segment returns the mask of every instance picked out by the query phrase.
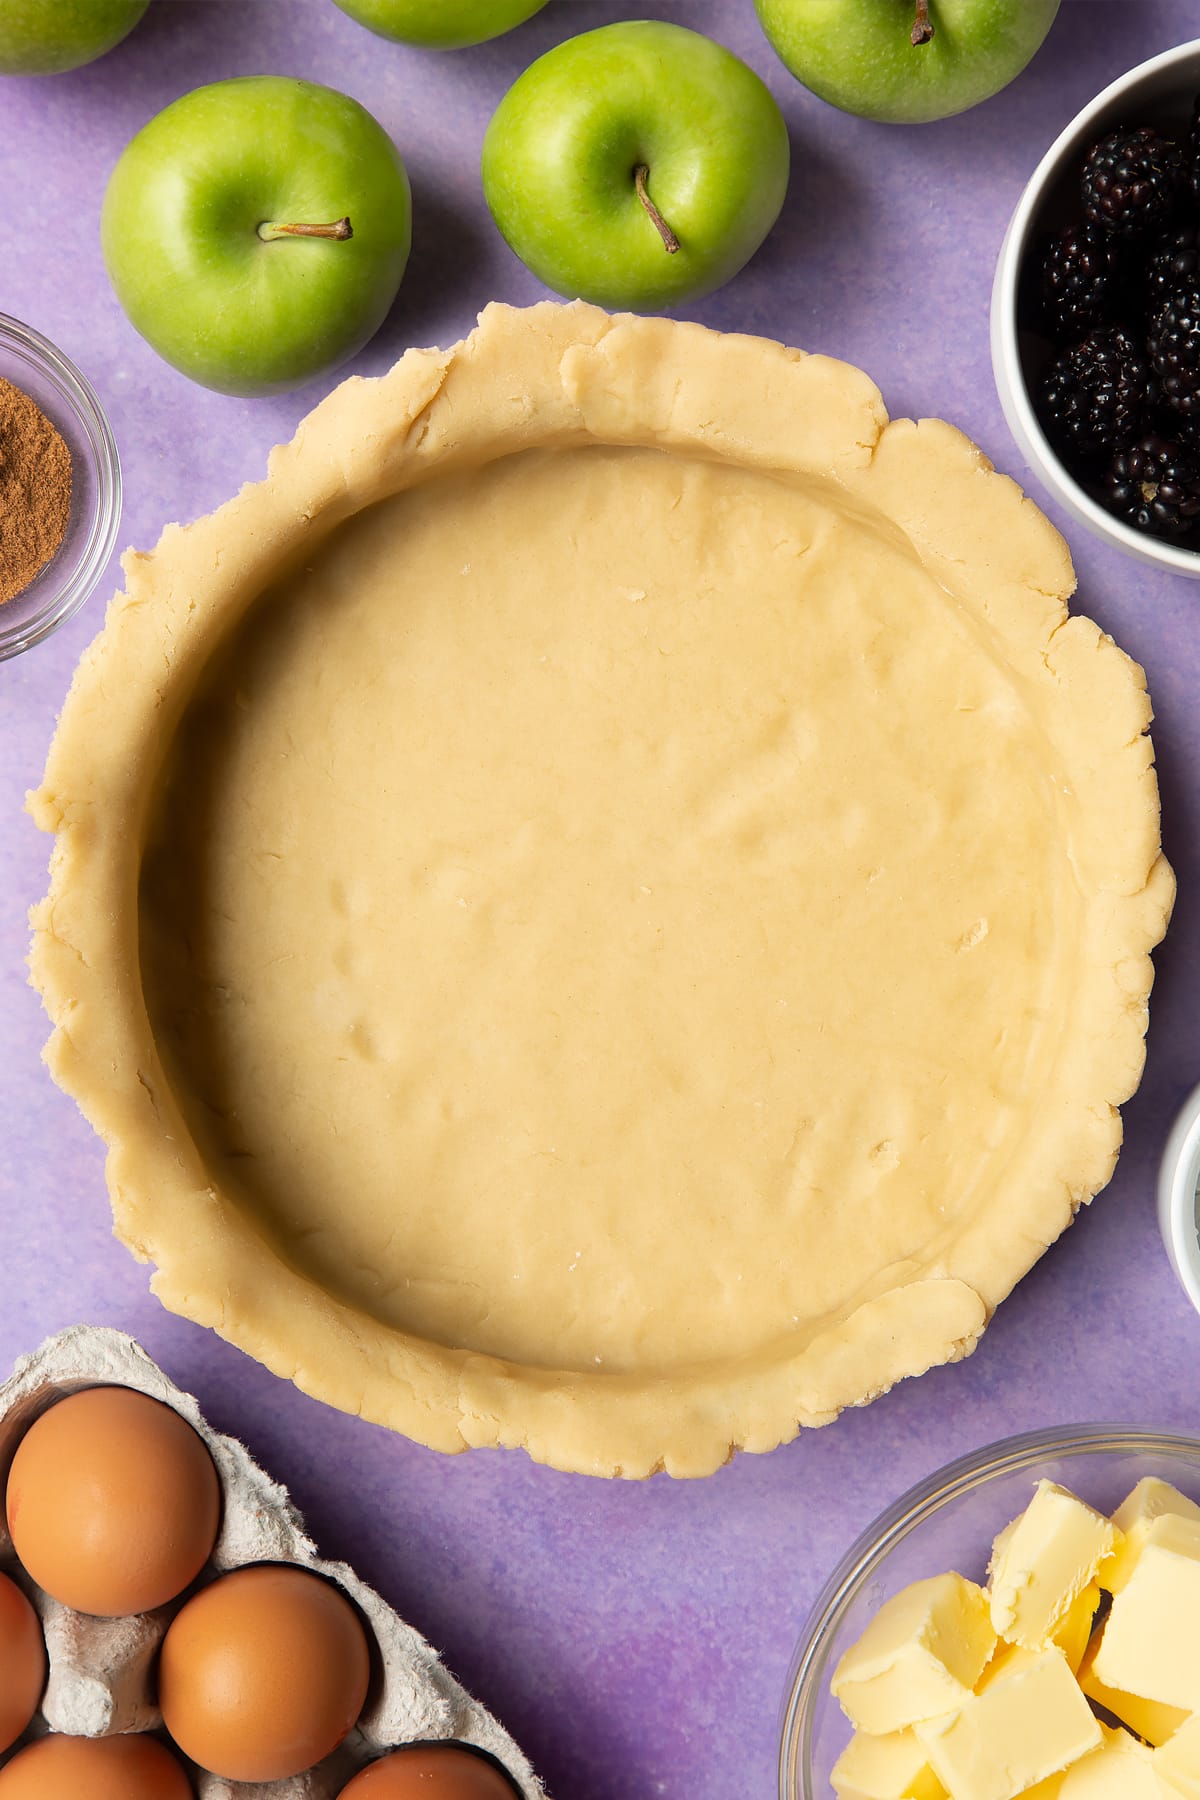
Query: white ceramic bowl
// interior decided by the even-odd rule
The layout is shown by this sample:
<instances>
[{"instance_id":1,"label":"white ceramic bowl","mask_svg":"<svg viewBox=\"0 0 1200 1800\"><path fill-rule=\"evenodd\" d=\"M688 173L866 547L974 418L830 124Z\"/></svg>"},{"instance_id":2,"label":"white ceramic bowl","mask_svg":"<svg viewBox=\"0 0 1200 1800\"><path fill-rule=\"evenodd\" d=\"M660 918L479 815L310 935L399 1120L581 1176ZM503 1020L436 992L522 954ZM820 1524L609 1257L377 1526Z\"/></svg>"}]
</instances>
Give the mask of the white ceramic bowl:
<instances>
[{"instance_id":1,"label":"white ceramic bowl","mask_svg":"<svg viewBox=\"0 0 1200 1800\"><path fill-rule=\"evenodd\" d=\"M1048 1429L992 1443L946 1466L912 1488L870 1526L845 1555L815 1603L797 1647L784 1700L778 1778L778 1800L834 1800L829 1772L852 1732L828 1686L841 1654L855 1641L883 1602L914 1580L950 1569L983 1581L994 1535L1026 1506L1040 1478L1059 1482L1102 1511L1112 1512L1142 1477L1155 1474L1200 1501L1200 1439L1117 1423Z\"/></svg>"},{"instance_id":2,"label":"white ceramic bowl","mask_svg":"<svg viewBox=\"0 0 1200 1800\"><path fill-rule=\"evenodd\" d=\"M1181 1109L1168 1138L1161 1161L1158 1184L1158 1214L1161 1234L1176 1275L1194 1307L1200 1313L1200 1218L1198 1214L1200 1183L1200 1090L1199 1086L1191 1094Z\"/></svg>"},{"instance_id":3,"label":"white ceramic bowl","mask_svg":"<svg viewBox=\"0 0 1200 1800\"><path fill-rule=\"evenodd\" d=\"M1200 579L1200 552L1135 531L1101 507L1070 474L1044 434L1030 395L1055 353L1048 339L1020 322L1020 304L1029 258L1045 233L1080 217L1079 178L1086 149L1097 139L1116 127L1151 124L1165 131L1186 134L1196 93L1200 90L1200 40L1192 40L1147 61L1116 80L1077 115L1046 152L1030 180L1013 215L998 259L991 305L991 355L1000 399L1008 423L1029 465L1048 490L1078 522L1115 547L1145 563Z\"/></svg>"}]
</instances>

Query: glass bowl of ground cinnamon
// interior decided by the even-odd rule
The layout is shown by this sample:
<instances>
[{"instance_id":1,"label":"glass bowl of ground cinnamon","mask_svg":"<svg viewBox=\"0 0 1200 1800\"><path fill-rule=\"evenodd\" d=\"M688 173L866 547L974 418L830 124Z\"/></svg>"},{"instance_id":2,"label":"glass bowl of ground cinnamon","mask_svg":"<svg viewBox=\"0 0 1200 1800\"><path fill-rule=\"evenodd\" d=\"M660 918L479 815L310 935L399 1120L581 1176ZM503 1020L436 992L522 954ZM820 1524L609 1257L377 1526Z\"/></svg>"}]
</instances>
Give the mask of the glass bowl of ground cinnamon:
<instances>
[{"instance_id":1,"label":"glass bowl of ground cinnamon","mask_svg":"<svg viewBox=\"0 0 1200 1800\"><path fill-rule=\"evenodd\" d=\"M0 312L0 661L12 657L42 641L81 607L95 589L115 546L121 506L121 468L112 432L94 390L73 363L42 334Z\"/></svg>"}]
</instances>

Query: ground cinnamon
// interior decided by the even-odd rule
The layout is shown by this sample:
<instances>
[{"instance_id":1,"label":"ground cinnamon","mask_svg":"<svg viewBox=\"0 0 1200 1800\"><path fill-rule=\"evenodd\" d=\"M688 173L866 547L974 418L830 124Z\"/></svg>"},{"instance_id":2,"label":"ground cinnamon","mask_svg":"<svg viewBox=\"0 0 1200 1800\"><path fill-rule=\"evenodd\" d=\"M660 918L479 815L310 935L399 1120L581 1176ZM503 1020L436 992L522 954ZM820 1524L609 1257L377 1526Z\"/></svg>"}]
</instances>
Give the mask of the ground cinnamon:
<instances>
[{"instance_id":1,"label":"ground cinnamon","mask_svg":"<svg viewBox=\"0 0 1200 1800\"><path fill-rule=\"evenodd\" d=\"M60 433L28 394L0 377L0 605L19 595L59 550L69 521L72 487L71 454Z\"/></svg>"}]
</instances>

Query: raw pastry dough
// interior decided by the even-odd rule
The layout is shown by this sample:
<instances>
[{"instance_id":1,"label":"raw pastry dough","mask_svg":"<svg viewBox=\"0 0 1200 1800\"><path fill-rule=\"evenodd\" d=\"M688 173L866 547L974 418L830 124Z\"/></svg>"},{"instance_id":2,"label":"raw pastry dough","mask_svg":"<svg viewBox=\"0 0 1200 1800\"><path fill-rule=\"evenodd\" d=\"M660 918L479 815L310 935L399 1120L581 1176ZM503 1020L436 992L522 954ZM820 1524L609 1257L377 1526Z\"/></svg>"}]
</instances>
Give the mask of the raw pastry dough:
<instances>
[{"instance_id":1,"label":"raw pastry dough","mask_svg":"<svg viewBox=\"0 0 1200 1800\"><path fill-rule=\"evenodd\" d=\"M888 421L874 385L846 364L699 327L550 305L488 311L464 345L408 355L380 382L346 381L272 457L268 480L126 563L127 586L77 673L33 811L59 837L31 963L55 1026L48 1061L111 1147L108 1172L118 1235L156 1265L155 1292L316 1394L442 1448L515 1443L557 1466L606 1474L706 1473L738 1446L762 1450L974 1345L991 1310L1110 1174L1142 1058L1150 959L1170 908L1142 672L1088 619L1067 616L1070 558L1048 521L950 425Z\"/></svg>"}]
</instances>

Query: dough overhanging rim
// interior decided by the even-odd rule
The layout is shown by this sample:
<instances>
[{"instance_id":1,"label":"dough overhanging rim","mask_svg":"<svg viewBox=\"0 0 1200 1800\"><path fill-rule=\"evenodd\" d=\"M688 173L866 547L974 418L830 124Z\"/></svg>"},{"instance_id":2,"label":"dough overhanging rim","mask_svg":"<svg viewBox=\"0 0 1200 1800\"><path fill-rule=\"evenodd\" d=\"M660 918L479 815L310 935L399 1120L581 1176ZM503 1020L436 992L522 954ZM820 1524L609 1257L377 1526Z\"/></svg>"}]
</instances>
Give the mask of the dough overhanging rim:
<instances>
[{"instance_id":1,"label":"dough overhanging rim","mask_svg":"<svg viewBox=\"0 0 1200 1800\"><path fill-rule=\"evenodd\" d=\"M31 973L53 1023L47 1065L108 1145L107 1176L117 1235L140 1258L156 1264L152 1289L168 1308L209 1326L313 1395L448 1452L476 1445L516 1446L557 1467L602 1475L707 1474L739 1448L762 1451L883 1393L898 1379L971 1353L997 1303L1111 1175L1121 1138L1118 1108L1141 1078L1153 949L1168 921L1175 883L1162 853L1144 674L1091 620L1067 614L1074 578L1067 548L1042 513L957 430L939 421L888 421L878 390L858 369L770 342L659 319L612 317L590 306L547 303L523 310L490 305L470 337L448 351L410 350L384 378L343 382L270 457L268 477L194 525L166 527L154 552L124 557L126 584L77 669L31 812L55 838L49 894L34 910ZM734 1366L646 1376L537 1369L413 1338L340 1301L284 1262L210 1178L165 1074L143 996L138 941L138 879L148 815L162 759L212 651L279 569L365 506L417 483L521 450L590 444L639 445L834 481L851 501L893 520L931 574L980 624L1045 701L1041 721L1093 834L1072 848L1087 900L1074 1016L1040 1113L1042 1175L985 1217L968 1217L931 1267L907 1269L796 1353Z\"/></svg>"}]
</instances>

